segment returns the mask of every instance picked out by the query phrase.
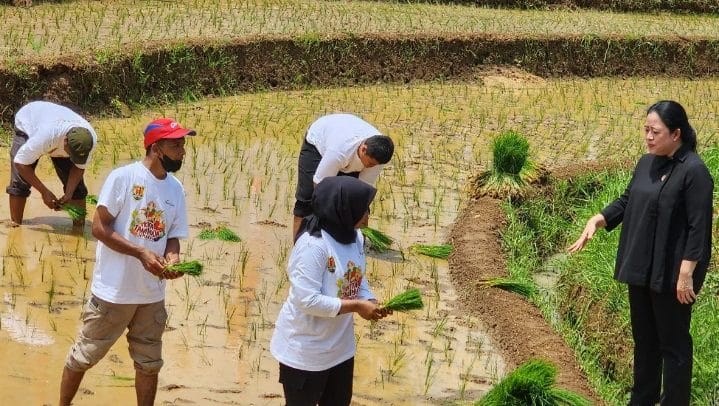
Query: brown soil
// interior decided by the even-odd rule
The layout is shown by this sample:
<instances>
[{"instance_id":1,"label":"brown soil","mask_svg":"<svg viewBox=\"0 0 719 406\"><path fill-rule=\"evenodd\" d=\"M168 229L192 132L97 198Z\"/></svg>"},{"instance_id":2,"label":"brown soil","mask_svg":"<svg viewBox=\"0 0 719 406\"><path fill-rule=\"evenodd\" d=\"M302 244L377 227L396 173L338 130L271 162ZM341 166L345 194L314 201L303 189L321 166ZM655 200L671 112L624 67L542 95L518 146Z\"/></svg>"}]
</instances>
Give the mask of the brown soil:
<instances>
[{"instance_id":1,"label":"brown soil","mask_svg":"<svg viewBox=\"0 0 719 406\"><path fill-rule=\"evenodd\" d=\"M471 200L459 216L450 234L450 242L456 247L449 259L450 272L459 295L463 309L476 315L485 323L493 336L497 347L502 351L509 369L533 358L546 359L558 367L558 386L580 392L597 403L602 403L590 388L586 378L580 370L573 354L561 337L549 326L537 308L518 295L498 289L484 288L477 282L490 278L507 276L506 265L501 243L500 231L507 222L499 200L487 197Z\"/></svg>"}]
</instances>

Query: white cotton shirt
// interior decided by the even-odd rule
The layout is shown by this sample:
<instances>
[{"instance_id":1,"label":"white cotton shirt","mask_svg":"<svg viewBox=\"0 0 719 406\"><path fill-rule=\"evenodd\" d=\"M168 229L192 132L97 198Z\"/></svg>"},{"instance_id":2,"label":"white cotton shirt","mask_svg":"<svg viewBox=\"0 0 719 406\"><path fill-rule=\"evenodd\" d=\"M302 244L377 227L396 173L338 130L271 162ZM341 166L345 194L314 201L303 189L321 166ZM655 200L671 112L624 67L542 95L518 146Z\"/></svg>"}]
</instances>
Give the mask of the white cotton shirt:
<instances>
[{"instance_id":1,"label":"white cotton shirt","mask_svg":"<svg viewBox=\"0 0 719 406\"><path fill-rule=\"evenodd\" d=\"M311 124L307 132L306 139L308 143L316 147L322 157L313 178L314 184L319 184L324 177L336 176L339 172L346 173L359 172L359 179L373 186L385 165L377 165L371 168L365 168L357 154L357 150L361 143L369 137L382 134L373 126L362 119L352 114L341 113L339 114L331 114L321 117Z\"/></svg>"},{"instance_id":2,"label":"white cotton shirt","mask_svg":"<svg viewBox=\"0 0 719 406\"><path fill-rule=\"evenodd\" d=\"M290 282L289 294L279 313L270 345L270 351L279 362L293 368L308 371L322 371L333 367L353 357L356 350L353 313L338 315L342 299L375 299L365 277L366 262L363 246L363 238L358 230L355 242L350 244L340 244L323 230L322 237L318 238L305 233L297 240L290 257L287 270Z\"/></svg>"},{"instance_id":3,"label":"white cotton shirt","mask_svg":"<svg viewBox=\"0 0 719 406\"><path fill-rule=\"evenodd\" d=\"M27 134L28 140L17 152L13 161L20 164L31 165L42 156L69 158L69 154L64 150L64 143L67 133L71 128L80 127L88 129L93 137L93 147L84 165L74 164L77 168L84 169L90 160L97 145L97 136L92 126L83 118L68 108L54 103L42 101L35 101L25 105L15 114L15 128Z\"/></svg>"},{"instance_id":4,"label":"white cotton shirt","mask_svg":"<svg viewBox=\"0 0 719 406\"><path fill-rule=\"evenodd\" d=\"M97 205L106 207L108 211L115 218L113 229L124 238L135 244L143 246L160 256L164 256L168 238L187 238L188 230L184 190L180 182L169 172L165 179L157 179L142 162L136 162L111 171L104 183L99 196ZM91 290L93 294L105 301L120 304L141 304L158 302L164 299L166 281L160 279L146 270L137 258L114 251L99 240L96 251L96 259Z\"/></svg>"}]
</instances>

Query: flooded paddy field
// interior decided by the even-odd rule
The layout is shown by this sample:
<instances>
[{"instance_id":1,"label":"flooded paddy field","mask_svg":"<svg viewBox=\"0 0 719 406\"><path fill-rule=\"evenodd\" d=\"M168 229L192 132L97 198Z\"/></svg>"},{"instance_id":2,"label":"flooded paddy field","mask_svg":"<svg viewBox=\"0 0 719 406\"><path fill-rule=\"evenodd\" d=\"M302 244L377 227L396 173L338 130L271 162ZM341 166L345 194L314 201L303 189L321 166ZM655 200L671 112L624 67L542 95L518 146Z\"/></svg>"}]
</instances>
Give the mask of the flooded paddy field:
<instances>
[{"instance_id":1,"label":"flooded paddy field","mask_svg":"<svg viewBox=\"0 0 719 406\"><path fill-rule=\"evenodd\" d=\"M232 404L279 405L283 403L277 364L268 351L274 320L287 293L286 260L291 249L290 226L299 146L307 126L321 114L348 110L361 116L394 139L398 151L380 179L369 225L397 239L391 252L371 255L367 265L369 282L380 301L410 287L420 287L427 307L422 311L395 315L373 324L356 317L358 349L355 367L354 403L361 405L463 404L480 397L507 369L482 326L492 320L480 320L458 311L456 286L450 280L446 262L412 255L407 248L414 243L442 244L466 197L466 179L488 166L491 139L503 130L514 129L527 135L536 161L557 167L578 161L635 156L643 151L638 124L649 102L663 98L680 98L691 114L702 144L715 139L717 101L708 94L718 81L643 79L544 80L516 71L500 70L480 76L475 82L394 85L263 93L167 105L134 113L128 118L99 118L91 120L101 138L96 157L85 174L88 187L96 195L111 168L142 158L141 134L146 123L158 116L170 116L199 133L188 142L185 163L177 176L184 185L188 201L190 238L182 243L183 259L198 259L206 265L203 277L185 277L168 283L166 301L170 315L163 340L165 365L160 375L158 404ZM82 235L73 234L66 214L48 211L34 192L26 210L26 224L19 228L0 227L0 248L3 254L0 288L0 356L6 363L0 374L0 395L6 404L55 404L64 359L80 325L81 306L88 296L96 243L87 225ZM134 403L133 370L125 339L121 337L107 356L87 374L74 404L81 405ZM243 238L239 243L200 240L197 234L206 226L227 225ZM48 160L41 160L38 173L55 189L61 189ZM0 163L4 179L9 179L7 146L2 148ZM7 220L7 203L4 199L2 220Z\"/></svg>"}]
</instances>

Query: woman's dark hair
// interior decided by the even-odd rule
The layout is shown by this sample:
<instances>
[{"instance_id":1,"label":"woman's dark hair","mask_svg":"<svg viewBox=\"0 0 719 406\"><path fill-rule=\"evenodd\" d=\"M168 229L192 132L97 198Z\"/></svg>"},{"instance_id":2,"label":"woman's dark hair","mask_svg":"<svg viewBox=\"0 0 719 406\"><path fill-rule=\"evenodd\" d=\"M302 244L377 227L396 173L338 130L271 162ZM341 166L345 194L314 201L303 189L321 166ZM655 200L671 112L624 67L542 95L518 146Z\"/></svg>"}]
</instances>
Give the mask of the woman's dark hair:
<instances>
[{"instance_id":1,"label":"woman's dark hair","mask_svg":"<svg viewBox=\"0 0 719 406\"><path fill-rule=\"evenodd\" d=\"M680 129L680 134L683 144L689 146L692 151L696 151L697 140L695 131L689 123L687 115L685 110L678 102L670 100L662 100L651 105L647 110L647 114L654 112L658 115L664 124L669 128L670 132L674 132L676 129Z\"/></svg>"},{"instance_id":2,"label":"woman's dark hair","mask_svg":"<svg viewBox=\"0 0 719 406\"><path fill-rule=\"evenodd\" d=\"M363 142L367 147L367 155L376 160L380 164L386 164L392 157L394 150L394 145L392 140L390 137L383 135L376 135L368 138Z\"/></svg>"}]
</instances>

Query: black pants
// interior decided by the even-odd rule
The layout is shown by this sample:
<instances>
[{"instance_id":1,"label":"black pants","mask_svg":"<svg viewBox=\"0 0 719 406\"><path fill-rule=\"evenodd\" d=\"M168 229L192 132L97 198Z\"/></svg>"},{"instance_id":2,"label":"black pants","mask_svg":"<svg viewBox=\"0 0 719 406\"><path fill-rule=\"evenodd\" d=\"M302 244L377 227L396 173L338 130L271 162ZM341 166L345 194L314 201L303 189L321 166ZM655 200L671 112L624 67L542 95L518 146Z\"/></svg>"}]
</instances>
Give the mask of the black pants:
<instances>
[{"instance_id":1,"label":"black pants","mask_svg":"<svg viewBox=\"0 0 719 406\"><path fill-rule=\"evenodd\" d=\"M279 382L283 384L286 406L346 406L350 405L352 394L354 358L349 359L325 371L307 371L296 369L280 363Z\"/></svg>"},{"instance_id":2,"label":"black pants","mask_svg":"<svg viewBox=\"0 0 719 406\"><path fill-rule=\"evenodd\" d=\"M28 138L27 134L15 129L15 133L10 151L10 183L6 189L6 191L9 195L27 198L31 192L31 187L18 173L13 161L19 149L27 142ZM63 184L63 191L66 192L67 184L69 177L70 170L74 165L69 158L56 157L51 158L56 173ZM73 200L84 200L88 193L87 189L84 183L84 179L81 179L72 196ZM30 165L34 170L39 161L36 161Z\"/></svg>"},{"instance_id":3,"label":"black pants","mask_svg":"<svg viewBox=\"0 0 719 406\"><path fill-rule=\"evenodd\" d=\"M306 141L306 137L303 143L298 160L298 177L295 197L297 197L293 211L294 216L300 217L304 218L312 213L311 200L314 189L314 183L313 178L322 157L316 147ZM357 178L360 172L344 173L340 172L336 175L342 175L351 176Z\"/></svg>"},{"instance_id":4,"label":"black pants","mask_svg":"<svg viewBox=\"0 0 719 406\"><path fill-rule=\"evenodd\" d=\"M693 344L690 333L691 305L682 304L677 300L675 292L657 293L645 287L630 286L629 295L632 330L635 345L634 354L634 385L632 390L630 406L654 406L657 401L663 406L689 406L691 389Z\"/></svg>"}]
</instances>

